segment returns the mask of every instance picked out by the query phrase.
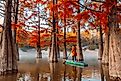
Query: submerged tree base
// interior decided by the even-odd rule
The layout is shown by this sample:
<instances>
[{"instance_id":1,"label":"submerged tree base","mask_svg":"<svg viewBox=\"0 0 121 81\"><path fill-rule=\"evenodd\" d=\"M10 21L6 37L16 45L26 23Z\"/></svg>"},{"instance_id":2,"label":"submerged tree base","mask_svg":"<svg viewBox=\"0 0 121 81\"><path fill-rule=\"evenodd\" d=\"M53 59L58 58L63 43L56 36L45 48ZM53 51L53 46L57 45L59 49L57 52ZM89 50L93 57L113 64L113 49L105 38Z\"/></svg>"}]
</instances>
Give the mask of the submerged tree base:
<instances>
[{"instance_id":1,"label":"submerged tree base","mask_svg":"<svg viewBox=\"0 0 121 81\"><path fill-rule=\"evenodd\" d=\"M18 73L18 70L6 70L8 71L0 72L0 75L5 75L10 74L14 74Z\"/></svg>"},{"instance_id":2,"label":"submerged tree base","mask_svg":"<svg viewBox=\"0 0 121 81\"><path fill-rule=\"evenodd\" d=\"M49 60L50 63L57 63L59 61L57 60Z\"/></svg>"},{"instance_id":3,"label":"submerged tree base","mask_svg":"<svg viewBox=\"0 0 121 81\"><path fill-rule=\"evenodd\" d=\"M111 81L121 81L121 78L119 77L114 77L110 76Z\"/></svg>"}]
</instances>

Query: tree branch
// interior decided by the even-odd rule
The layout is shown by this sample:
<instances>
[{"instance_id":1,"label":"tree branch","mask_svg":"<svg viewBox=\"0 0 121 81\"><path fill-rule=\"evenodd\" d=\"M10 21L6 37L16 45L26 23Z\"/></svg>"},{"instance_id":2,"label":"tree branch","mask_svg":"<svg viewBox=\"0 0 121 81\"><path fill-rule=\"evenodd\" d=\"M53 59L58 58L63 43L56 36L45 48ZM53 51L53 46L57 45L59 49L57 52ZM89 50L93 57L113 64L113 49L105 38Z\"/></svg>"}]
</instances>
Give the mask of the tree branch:
<instances>
[{"instance_id":1,"label":"tree branch","mask_svg":"<svg viewBox=\"0 0 121 81\"><path fill-rule=\"evenodd\" d=\"M90 0L93 2L105 3L104 1L100 0Z\"/></svg>"},{"instance_id":2,"label":"tree branch","mask_svg":"<svg viewBox=\"0 0 121 81\"><path fill-rule=\"evenodd\" d=\"M5 10L1 9L0 10L0 11L5 12Z\"/></svg>"},{"instance_id":3,"label":"tree branch","mask_svg":"<svg viewBox=\"0 0 121 81\"><path fill-rule=\"evenodd\" d=\"M121 7L117 7L117 10L120 11L121 11Z\"/></svg>"},{"instance_id":4,"label":"tree branch","mask_svg":"<svg viewBox=\"0 0 121 81\"><path fill-rule=\"evenodd\" d=\"M94 10L90 8L89 8L86 6L80 3L77 2L79 1L74 1L78 4L75 4L71 2L70 3L74 4L72 5L81 6L79 7L84 8L91 11L98 12L102 12L98 10Z\"/></svg>"}]
</instances>

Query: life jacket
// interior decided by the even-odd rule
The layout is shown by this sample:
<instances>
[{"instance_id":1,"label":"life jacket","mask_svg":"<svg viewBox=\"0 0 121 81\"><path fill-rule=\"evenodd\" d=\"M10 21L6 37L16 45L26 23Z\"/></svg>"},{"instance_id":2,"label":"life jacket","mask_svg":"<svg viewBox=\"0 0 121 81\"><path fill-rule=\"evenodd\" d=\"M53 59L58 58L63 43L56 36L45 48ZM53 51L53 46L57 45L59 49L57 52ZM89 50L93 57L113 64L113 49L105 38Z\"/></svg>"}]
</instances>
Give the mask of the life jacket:
<instances>
[{"instance_id":1,"label":"life jacket","mask_svg":"<svg viewBox=\"0 0 121 81\"><path fill-rule=\"evenodd\" d=\"M76 47L72 47L71 54L71 56L77 56Z\"/></svg>"}]
</instances>

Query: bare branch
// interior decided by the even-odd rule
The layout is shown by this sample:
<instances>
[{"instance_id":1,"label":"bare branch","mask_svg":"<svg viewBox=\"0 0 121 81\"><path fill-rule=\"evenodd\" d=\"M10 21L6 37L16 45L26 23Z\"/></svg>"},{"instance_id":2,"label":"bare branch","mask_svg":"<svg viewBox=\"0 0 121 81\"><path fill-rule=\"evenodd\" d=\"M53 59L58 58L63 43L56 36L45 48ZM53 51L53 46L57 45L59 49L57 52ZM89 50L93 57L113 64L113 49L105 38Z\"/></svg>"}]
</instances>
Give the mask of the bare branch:
<instances>
[{"instance_id":1,"label":"bare branch","mask_svg":"<svg viewBox=\"0 0 121 81\"><path fill-rule=\"evenodd\" d=\"M90 0L93 2L105 3L104 1L100 0Z\"/></svg>"},{"instance_id":2,"label":"bare branch","mask_svg":"<svg viewBox=\"0 0 121 81\"><path fill-rule=\"evenodd\" d=\"M120 11L121 11L121 7L117 7L117 10Z\"/></svg>"},{"instance_id":3,"label":"bare branch","mask_svg":"<svg viewBox=\"0 0 121 81\"><path fill-rule=\"evenodd\" d=\"M74 5L79 6L88 10L96 12L100 12L102 11L92 9L87 7L87 6L84 5L80 3L77 2L79 1L75 1L77 4L70 2L71 3Z\"/></svg>"},{"instance_id":4,"label":"bare branch","mask_svg":"<svg viewBox=\"0 0 121 81\"><path fill-rule=\"evenodd\" d=\"M5 12L5 10L1 9L0 10L0 11Z\"/></svg>"}]
</instances>

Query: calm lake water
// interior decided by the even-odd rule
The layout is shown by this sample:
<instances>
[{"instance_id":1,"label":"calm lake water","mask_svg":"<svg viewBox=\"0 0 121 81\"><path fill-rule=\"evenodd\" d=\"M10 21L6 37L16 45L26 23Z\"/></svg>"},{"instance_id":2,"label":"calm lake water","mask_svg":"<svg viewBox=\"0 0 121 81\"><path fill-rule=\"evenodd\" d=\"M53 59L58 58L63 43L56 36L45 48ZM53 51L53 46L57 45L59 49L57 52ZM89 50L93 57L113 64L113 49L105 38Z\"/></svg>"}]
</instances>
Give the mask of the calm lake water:
<instances>
[{"instance_id":1,"label":"calm lake water","mask_svg":"<svg viewBox=\"0 0 121 81\"><path fill-rule=\"evenodd\" d=\"M106 71L104 71L105 75L107 74L107 76L105 76L101 73L103 73L102 67L100 67L100 62L97 60L98 56L98 50L90 51L91 50L84 51L84 54L85 62L89 64L89 66L84 68L76 67L75 67L68 65L63 64L63 60L60 58L58 63L49 63L48 60L47 55L48 57L48 52L46 51L42 51L43 55L43 58L41 59L35 59L35 53L36 55L35 49L31 49L33 50L28 50L28 52L22 52L20 49L20 61L18 62L18 66L19 72L17 74L2 76L0 76L0 81L110 81L108 75L108 69L106 73ZM106 70L106 67L103 69ZM61 52L61 56L62 58L62 54ZM104 80L105 79L107 80Z\"/></svg>"}]
</instances>

